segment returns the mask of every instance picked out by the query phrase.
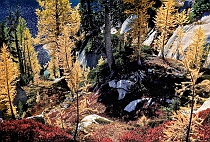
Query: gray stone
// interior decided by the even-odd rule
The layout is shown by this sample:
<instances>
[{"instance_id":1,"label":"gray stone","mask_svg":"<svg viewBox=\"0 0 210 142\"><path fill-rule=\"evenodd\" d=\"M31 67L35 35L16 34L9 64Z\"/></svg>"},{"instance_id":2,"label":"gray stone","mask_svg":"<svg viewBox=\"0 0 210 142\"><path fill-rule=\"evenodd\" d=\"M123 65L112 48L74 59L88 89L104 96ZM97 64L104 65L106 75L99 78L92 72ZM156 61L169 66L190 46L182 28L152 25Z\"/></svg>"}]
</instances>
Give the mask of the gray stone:
<instances>
[{"instance_id":1,"label":"gray stone","mask_svg":"<svg viewBox=\"0 0 210 142\"><path fill-rule=\"evenodd\" d=\"M142 71L137 71L133 73L130 73L132 74L128 77L127 81L126 79L117 81L118 80L113 80L109 81L109 87L117 89L118 93L119 97L118 95L118 100L122 100L125 96L126 94L130 92L131 85L132 87L136 82L141 83L145 76L146 76L144 72Z\"/></svg>"},{"instance_id":2,"label":"gray stone","mask_svg":"<svg viewBox=\"0 0 210 142\"><path fill-rule=\"evenodd\" d=\"M130 80L121 80L117 82L117 89L119 96L118 95L118 100L120 100L124 98L127 93L128 93L130 88L130 87L135 83L130 81Z\"/></svg>"},{"instance_id":3,"label":"gray stone","mask_svg":"<svg viewBox=\"0 0 210 142\"><path fill-rule=\"evenodd\" d=\"M210 108L210 98L204 102L200 108L196 111L194 111L194 113L198 113L199 112L207 109Z\"/></svg>"},{"instance_id":4,"label":"gray stone","mask_svg":"<svg viewBox=\"0 0 210 142\"><path fill-rule=\"evenodd\" d=\"M182 50L185 51L191 43L193 41L191 40L195 30L199 28L201 25L201 27L204 31L205 37L206 35L206 40L207 44L210 44L210 17L208 14L206 17L206 15L200 19L199 23L202 23L200 24L194 24L194 23L184 26L183 31L184 29L184 35L181 41L182 46ZM182 56L177 54L177 43L178 45L177 38L177 34L180 27L176 29L173 34L168 41L165 47L165 49L164 53L165 57L169 58L173 58L182 60L183 57ZM206 67L210 68L210 51L207 59L205 63L205 67ZM160 53L159 56L161 55Z\"/></svg>"},{"instance_id":5,"label":"gray stone","mask_svg":"<svg viewBox=\"0 0 210 142\"><path fill-rule=\"evenodd\" d=\"M112 80L107 83L109 83L109 87L116 88L117 86L117 80Z\"/></svg>"},{"instance_id":6,"label":"gray stone","mask_svg":"<svg viewBox=\"0 0 210 142\"><path fill-rule=\"evenodd\" d=\"M134 111L138 103L139 103L143 101L148 101L147 104L148 107L151 102L152 98L141 98L143 99L138 99L131 102L123 109L128 112Z\"/></svg>"},{"instance_id":7,"label":"gray stone","mask_svg":"<svg viewBox=\"0 0 210 142\"><path fill-rule=\"evenodd\" d=\"M79 130L85 130L85 128L86 128L92 124L99 124L96 120L96 119L100 119L108 122L112 122L112 121L108 119L95 114L90 114L92 115L85 116L81 121L79 124L79 128L78 126Z\"/></svg>"},{"instance_id":8,"label":"gray stone","mask_svg":"<svg viewBox=\"0 0 210 142\"><path fill-rule=\"evenodd\" d=\"M137 16L136 15L132 15L126 19L123 23L120 31L120 34L123 34L127 32L133 28L132 26L131 28L131 24L134 19L136 19Z\"/></svg>"},{"instance_id":9,"label":"gray stone","mask_svg":"<svg viewBox=\"0 0 210 142\"><path fill-rule=\"evenodd\" d=\"M148 35L148 36L144 42L143 41L143 45L150 46L151 46L151 45L155 38L157 34L157 31L153 31L153 29Z\"/></svg>"},{"instance_id":10,"label":"gray stone","mask_svg":"<svg viewBox=\"0 0 210 142\"><path fill-rule=\"evenodd\" d=\"M39 122L45 124L46 122L43 114L38 115L25 118L27 119L31 119L37 122Z\"/></svg>"},{"instance_id":11,"label":"gray stone","mask_svg":"<svg viewBox=\"0 0 210 142\"><path fill-rule=\"evenodd\" d=\"M78 59L80 63L80 65L87 67L90 67L90 69L94 68L98 63L99 58L100 60L101 55L97 55L96 53L86 53L84 49L81 53L79 53Z\"/></svg>"}]
</instances>

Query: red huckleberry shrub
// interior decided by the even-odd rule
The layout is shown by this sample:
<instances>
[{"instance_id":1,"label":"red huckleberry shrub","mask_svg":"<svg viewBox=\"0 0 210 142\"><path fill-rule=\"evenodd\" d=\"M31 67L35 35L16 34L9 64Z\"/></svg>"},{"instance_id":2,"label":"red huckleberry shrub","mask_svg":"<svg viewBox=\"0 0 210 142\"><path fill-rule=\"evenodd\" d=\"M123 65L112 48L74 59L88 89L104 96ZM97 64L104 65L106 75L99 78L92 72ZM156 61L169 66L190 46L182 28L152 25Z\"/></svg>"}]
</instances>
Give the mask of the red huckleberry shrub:
<instances>
[{"instance_id":1,"label":"red huckleberry shrub","mask_svg":"<svg viewBox=\"0 0 210 142\"><path fill-rule=\"evenodd\" d=\"M52 142L50 141L57 142L68 142L72 140L73 138L71 135L62 130L57 127L47 126L41 123L33 121L34 120L25 119L21 119L23 120L11 120L0 123L0 138L2 142L33 142L37 141L42 142L48 142L46 141Z\"/></svg>"}]
</instances>

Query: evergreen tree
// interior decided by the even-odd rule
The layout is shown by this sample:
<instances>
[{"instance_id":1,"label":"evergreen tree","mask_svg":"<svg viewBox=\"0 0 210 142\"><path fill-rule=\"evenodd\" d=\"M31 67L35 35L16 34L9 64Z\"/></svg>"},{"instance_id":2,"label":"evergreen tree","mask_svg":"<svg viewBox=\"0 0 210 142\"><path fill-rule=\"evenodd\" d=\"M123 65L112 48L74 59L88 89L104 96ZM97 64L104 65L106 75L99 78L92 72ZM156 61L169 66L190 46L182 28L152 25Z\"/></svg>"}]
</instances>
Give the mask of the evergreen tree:
<instances>
[{"instance_id":1,"label":"evergreen tree","mask_svg":"<svg viewBox=\"0 0 210 142\"><path fill-rule=\"evenodd\" d=\"M19 11L17 10L13 12L11 11L4 21L4 25L3 29L4 33L4 41L9 48L10 51L13 56L13 60L14 60L18 63L18 67L20 72L20 83L23 85L27 84L30 80L27 75L26 70L27 70L26 63L25 61L27 60L25 56L24 40L24 33L27 28L26 24L27 24L25 20L21 17Z\"/></svg>"},{"instance_id":2,"label":"evergreen tree","mask_svg":"<svg viewBox=\"0 0 210 142\"><path fill-rule=\"evenodd\" d=\"M25 20L22 20L19 10L15 9L17 10L12 11L11 10L9 14L6 18L5 21L5 25L4 29L5 33L5 38L6 44L9 48L14 58L12 59L17 60L20 73L20 80L21 84L25 84L24 78L25 78L24 68L23 59L22 61L23 57L22 52L20 48L21 48L21 41L19 36L22 36L22 33L26 25Z\"/></svg>"},{"instance_id":3,"label":"evergreen tree","mask_svg":"<svg viewBox=\"0 0 210 142\"><path fill-rule=\"evenodd\" d=\"M121 17L123 17L123 1L121 0L106 1L104 0L81 0L80 10L81 14L81 19L82 29L85 33L85 39L86 39L82 44L82 51L89 41L92 51L95 51L96 54L99 51L105 52L106 56L107 56L107 60L109 67L111 73L114 73L115 69L115 61L113 56L114 48L112 43L111 28L116 25L125 20ZM103 32L103 36L101 33L103 27Z\"/></svg>"},{"instance_id":4,"label":"evergreen tree","mask_svg":"<svg viewBox=\"0 0 210 142\"><path fill-rule=\"evenodd\" d=\"M2 52L0 58L0 70L1 74L0 79L0 90L1 88L0 97L0 103L3 104L1 103L5 104L5 105L7 109L7 114L12 116L13 119L15 119L16 111L16 109L14 105L13 106L13 101L15 97L16 93L15 90L16 86L16 82L18 75L18 70L16 67L16 66L12 60L12 59L9 53L6 45L4 43L2 50Z\"/></svg>"},{"instance_id":5,"label":"evergreen tree","mask_svg":"<svg viewBox=\"0 0 210 142\"><path fill-rule=\"evenodd\" d=\"M113 51L111 45L112 44L111 39L111 19L110 15L111 17L110 13L111 15L110 6L111 2L107 2L109 3L105 4L104 8L105 14L104 12L105 20L105 28L104 33L105 43L105 47L107 60L111 74L112 74L116 71L114 71L115 65L115 63L113 55Z\"/></svg>"}]
</instances>

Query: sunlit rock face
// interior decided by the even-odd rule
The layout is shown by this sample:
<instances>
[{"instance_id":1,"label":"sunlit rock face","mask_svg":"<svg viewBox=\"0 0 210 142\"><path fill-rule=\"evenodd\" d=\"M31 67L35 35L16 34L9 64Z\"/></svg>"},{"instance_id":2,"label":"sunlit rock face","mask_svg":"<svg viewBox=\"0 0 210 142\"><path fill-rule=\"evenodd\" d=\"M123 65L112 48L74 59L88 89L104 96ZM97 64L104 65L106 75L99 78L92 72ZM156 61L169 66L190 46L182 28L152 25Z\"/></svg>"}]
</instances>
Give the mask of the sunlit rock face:
<instances>
[{"instance_id":1,"label":"sunlit rock face","mask_svg":"<svg viewBox=\"0 0 210 142\"><path fill-rule=\"evenodd\" d=\"M90 125L94 123L95 124L100 124L96 121L98 120L105 121L103 122L111 123L112 121L108 119L95 114L93 114L91 115L85 116L81 121L79 124L79 130L83 130L89 126Z\"/></svg>"},{"instance_id":2,"label":"sunlit rock face","mask_svg":"<svg viewBox=\"0 0 210 142\"><path fill-rule=\"evenodd\" d=\"M181 7L185 4L183 3L187 0L174 0L176 8L177 7ZM159 0L162 2L167 2L169 0Z\"/></svg>"},{"instance_id":3,"label":"sunlit rock face","mask_svg":"<svg viewBox=\"0 0 210 142\"><path fill-rule=\"evenodd\" d=\"M183 31L184 29L184 35L181 41L181 43L183 47L183 50L184 52L191 43L193 41L191 40L194 32L200 26L204 31L206 38L206 43L209 44L210 44L210 15L206 16L204 16L196 23L194 23L184 26ZM177 37L177 31L179 30L179 26L174 32L173 34L168 41L165 47L165 51L164 53L166 58L182 59L182 56L178 55L177 54L177 44L178 46ZM207 60L205 66L209 68L210 68L210 51Z\"/></svg>"}]
</instances>

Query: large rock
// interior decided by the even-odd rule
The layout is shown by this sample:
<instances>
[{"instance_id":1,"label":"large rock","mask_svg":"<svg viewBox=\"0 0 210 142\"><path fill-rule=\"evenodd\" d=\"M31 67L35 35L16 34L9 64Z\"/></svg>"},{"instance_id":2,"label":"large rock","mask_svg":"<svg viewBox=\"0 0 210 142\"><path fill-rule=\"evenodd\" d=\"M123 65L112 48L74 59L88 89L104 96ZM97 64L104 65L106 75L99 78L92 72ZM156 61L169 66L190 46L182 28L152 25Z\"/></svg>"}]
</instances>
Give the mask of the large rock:
<instances>
[{"instance_id":1,"label":"large rock","mask_svg":"<svg viewBox=\"0 0 210 142\"><path fill-rule=\"evenodd\" d=\"M207 44L210 44L210 16L204 16L200 19L199 23L201 24L196 24L194 23L184 26L184 35L181 41L181 43L183 47L183 51L185 51L190 44L191 44L192 40L191 41L194 31L199 28L200 25L203 30L204 30L204 34L206 35L206 40ZM178 55L177 54L177 35L179 28L176 29L170 39L168 41L165 47L165 53L164 51L165 57L170 58L182 59L182 57ZM207 59L206 62L206 67L210 68L210 51Z\"/></svg>"},{"instance_id":2,"label":"large rock","mask_svg":"<svg viewBox=\"0 0 210 142\"><path fill-rule=\"evenodd\" d=\"M125 111L130 112L134 111L136 108L137 104L143 102L144 101L148 101L146 105L147 108L150 104L152 100L152 98L141 98L143 99L138 99L131 102L124 108Z\"/></svg>"},{"instance_id":3,"label":"large rock","mask_svg":"<svg viewBox=\"0 0 210 142\"><path fill-rule=\"evenodd\" d=\"M100 60L101 55L97 55L96 53L86 53L84 49L80 54L79 52L79 56L78 59L81 65L84 66L90 67L91 69L97 65L99 58Z\"/></svg>"},{"instance_id":4,"label":"large rock","mask_svg":"<svg viewBox=\"0 0 210 142\"><path fill-rule=\"evenodd\" d=\"M210 98L204 102L200 108L196 111L194 111L194 113L198 113L199 112L207 109L210 108Z\"/></svg>"},{"instance_id":5,"label":"large rock","mask_svg":"<svg viewBox=\"0 0 210 142\"><path fill-rule=\"evenodd\" d=\"M151 46L151 45L155 38L157 34L157 31L152 31L154 30L150 31L150 33L149 33L147 38L146 39L143 43L143 45L150 46Z\"/></svg>"},{"instance_id":6,"label":"large rock","mask_svg":"<svg viewBox=\"0 0 210 142\"><path fill-rule=\"evenodd\" d=\"M130 87L135 83L129 80L123 80L115 81L117 80L113 80L109 82L109 87L116 88L118 92L119 96L118 95L118 100L120 100L124 98L126 94L130 91Z\"/></svg>"},{"instance_id":7,"label":"large rock","mask_svg":"<svg viewBox=\"0 0 210 142\"><path fill-rule=\"evenodd\" d=\"M123 34L127 32L133 28L131 25L132 21L135 19L136 19L137 16L136 15L132 15L126 19L123 23L120 31L120 34Z\"/></svg>"},{"instance_id":8,"label":"large rock","mask_svg":"<svg viewBox=\"0 0 210 142\"><path fill-rule=\"evenodd\" d=\"M111 80L109 83L109 87L117 89L119 96L118 95L118 100L122 100L126 95L128 93L132 91L131 88L135 83L136 82L140 83L138 84L142 83L143 80L146 75L145 74L143 71L137 71L133 73L127 78L129 79L124 79L117 81L119 80Z\"/></svg>"},{"instance_id":9,"label":"large rock","mask_svg":"<svg viewBox=\"0 0 210 142\"><path fill-rule=\"evenodd\" d=\"M103 123L103 122L106 123L111 123L112 121L108 119L95 114L90 115L86 116L85 116L81 121L79 124L79 130L84 130L89 126L94 123L95 124L100 124L100 122Z\"/></svg>"}]
</instances>

